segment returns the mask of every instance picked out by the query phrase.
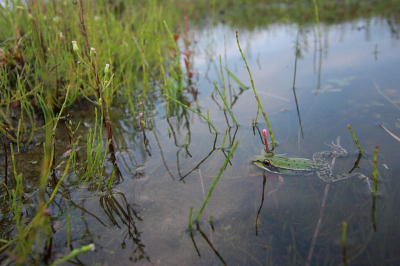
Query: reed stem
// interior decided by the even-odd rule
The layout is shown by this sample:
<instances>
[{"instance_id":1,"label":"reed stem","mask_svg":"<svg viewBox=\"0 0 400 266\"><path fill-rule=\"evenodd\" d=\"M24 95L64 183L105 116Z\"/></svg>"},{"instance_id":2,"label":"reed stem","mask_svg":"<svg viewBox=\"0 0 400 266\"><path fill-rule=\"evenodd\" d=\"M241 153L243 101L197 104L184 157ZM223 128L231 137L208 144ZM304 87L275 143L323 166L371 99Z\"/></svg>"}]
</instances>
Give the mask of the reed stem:
<instances>
[{"instance_id":1,"label":"reed stem","mask_svg":"<svg viewBox=\"0 0 400 266\"><path fill-rule=\"evenodd\" d=\"M204 202L202 206L196 216L194 223L197 223L198 219L203 211L211 196L212 192L214 189L222 174L222 173L226 167L230 159L237 147L239 143L239 141L237 141L230 152L229 153L224 163L219 172L212 185Z\"/></svg>"},{"instance_id":2,"label":"reed stem","mask_svg":"<svg viewBox=\"0 0 400 266\"><path fill-rule=\"evenodd\" d=\"M188 229L190 233L192 230L192 215L193 207L191 207L190 210L189 218Z\"/></svg>"},{"instance_id":3,"label":"reed stem","mask_svg":"<svg viewBox=\"0 0 400 266\"><path fill-rule=\"evenodd\" d=\"M351 126L349 124L348 127L351 133L356 144L359 149L360 153L365 156L366 156L366 155L362 148L361 147L361 146L353 131Z\"/></svg>"},{"instance_id":4,"label":"reed stem","mask_svg":"<svg viewBox=\"0 0 400 266\"><path fill-rule=\"evenodd\" d=\"M236 32L236 36L238 47L244 61L249 74L253 90L255 97L258 103L259 108L261 111L267 124L268 128L271 138L273 148L274 150L275 144L273 133L268 119L266 115L260 102L259 98L255 89L254 81L253 80L250 69L248 65L245 57L240 46L238 34L237 30Z\"/></svg>"}]
</instances>

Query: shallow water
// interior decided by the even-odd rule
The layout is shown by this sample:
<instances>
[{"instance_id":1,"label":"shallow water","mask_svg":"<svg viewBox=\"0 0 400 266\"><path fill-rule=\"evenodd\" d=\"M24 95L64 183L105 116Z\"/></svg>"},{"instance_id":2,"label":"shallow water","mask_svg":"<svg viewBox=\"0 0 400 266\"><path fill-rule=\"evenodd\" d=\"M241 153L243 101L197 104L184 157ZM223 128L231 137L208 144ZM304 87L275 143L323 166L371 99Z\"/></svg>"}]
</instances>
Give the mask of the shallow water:
<instances>
[{"instance_id":1,"label":"shallow water","mask_svg":"<svg viewBox=\"0 0 400 266\"><path fill-rule=\"evenodd\" d=\"M356 171L371 177L374 147L379 146L378 168L379 178L375 231L372 219L373 200L364 183L357 179L349 179L330 185L322 218L320 213L326 184L315 175L304 177L286 177L284 185L277 191L268 195L278 185L278 178L270 173L263 188L263 171L255 169L248 163L264 148L259 131L268 127L260 113L256 127L251 126L257 112L257 105L246 69L238 49L233 28L221 24L190 32L195 40L193 69L196 73L192 85L199 93L197 104L203 114L208 114L220 134L215 135L203 119L189 111L178 110L180 116L165 118L165 103L155 104L153 112L148 111L147 116L146 145L142 132L134 126L135 117L130 113L129 105L123 101L117 102L110 110L116 147L116 158L123 180L113 188L112 193L100 192L93 193L84 185L78 188L74 187L76 175L72 172L66 181L65 190L70 187L70 196L58 200L59 208L53 207L54 227L57 232L53 251L63 252L65 245L65 217L71 213L71 243L75 247L94 242L97 251L78 256L82 264L127 265L135 261L143 265L284 265L305 265L309 256L311 265L335 265L343 263L342 240L342 222L347 221L347 260L351 265L397 265L399 261L399 185L396 179L399 168L399 143L380 127L380 122L394 133L400 135L400 89L400 46L398 34L392 32L385 19L375 17L331 25L324 24L299 27L293 24L274 24L251 31L239 30L239 39L251 70L257 92L270 122L277 144L274 153L292 157L311 158L314 152L330 150L325 144L334 141L340 136L340 143L348 152L347 157L336 159L334 173L342 174L350 171L358 157L358 150L347 127L351 125L367 155L361 159ZM188 232L189 210L193 207L193 220L230 150L236 141L241 141L217 185L192 237ZM222 101L213 90L215 80L221 90L222 84L218 55L222 55L222 62L248 89L242 92L234 81L225 74L228 102L232 104L231 109L240 126L236 128L228 112L224 114ZM318 219L323 219L312 254L310 249ZM262 201L264 189L265 194L256 227L256 217ZM208 222L212 215L212 228ZM224 136L226 129L228 133L224 143Z\"/></svg>"},{"instance_id":2,"label":"shallow water","mask_svg":"<svg viewBox=\"0 0 400 266\"><path fill-rule=\"evenodd\" d=\"M129 265L129 260L142 258L141 264L178 265L212 265L216 264L263 265L305 265L309 255L326 185L315 176L285 178L285 183L280 190L267 196L278 184L277 176L269 175L265 187L265 198L260 213L256 236L256 216L261 204L263 188L262 172L250 168L249 163L263 148L259 131L267 126L260 113L254 136L251 122L258 111L253 92L250 88L239 95L238 85L225 74L225 83L232 87L226 92L230 101L237 95L232 111L241 127L236 128L228 113L224 114L220 107L223 103L213 90L213 80L222 88L218 55L222 54L222 60L241 82L250 87L248 75L236 44L234 30L221 24L215 27L193 32L196 41L194 64L198 79L193 86L200 92L198 105L204 115L209 109L209 116L219 132L216 139L203 119L189 112L186 117L165 119L161 113L155 116L153 130L145 132L149 141L148 152L139 151L142 139L139 133L133 142L128 123L118 132L120 141L117 160L125 181L116 188L137 211L142 220L135 223L138 233L136 243L124 236L124 226L119 229L111 226L99 207L99 198L88 201L88 208L95 210L109 228L105 234L104 226L89 218L93 240L99 247L96 255L86 254L85 259L106 261L110 263L116 259ZM356 171L371 177L374 146L379 145L378 169L380 173L379 194L376 207L376 232L372 220L372 199L364 183L357 179L350 179L330 185L321 226L311 258L311 265L323 264L334 265L343 263L341 239L343 220L348 223L347 258L352 265L379 264L392 265L398 263L398 216L396 212L399 185L395 180L399 169L397 147L399 143L385 132L377 123L382 123L395 133L399 130L399 109L394 105L400 101L398 70L400 66L399 41L380 18L333 25L320 24L321 38L318 37L318 27L314 25L300 29L295 25L271 25L266 29L258 29L251 32L239 32L239 37L251 70L258 94L270 121L277 143L275 153L291 157L311 158L314 152L330 149L325 145L340 136L342 145L349 152L348 156L337 160L334 167L335 174L349 172L358 157L358 150L347 127L350 123L368 156L362 158ZM217 185L199 223L201 231L195 230L192 239L187 230L190 207L194 209L193 219L199 209L230 148L239 139L239 146ZM115 117L121 116L121 109L114 107ZM222 148L224 132L227 128L228 136ZM293 91L294 85L298 104L298 114ZM137 173L142 171L146 177L137 179ZM185 137L188 132L188 146L184 147ZM213 230L208 222L211 214L212 220ZM222 37L226 35L226 50ZM297 62L296 77L293 68ZM298 48L296 60L296 42Z\"/></svg>"}]
</instances>

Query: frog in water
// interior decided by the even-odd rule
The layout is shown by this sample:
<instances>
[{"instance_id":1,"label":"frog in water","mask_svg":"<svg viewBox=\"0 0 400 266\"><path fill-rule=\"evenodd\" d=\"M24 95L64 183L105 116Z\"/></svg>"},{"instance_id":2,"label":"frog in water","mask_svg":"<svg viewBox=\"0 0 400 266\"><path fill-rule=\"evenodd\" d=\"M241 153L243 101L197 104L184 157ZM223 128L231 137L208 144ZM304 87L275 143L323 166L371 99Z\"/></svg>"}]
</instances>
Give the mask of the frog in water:
<instances>
[{"instance_id":1,"label":"frog in water","mask_svg":"<svg viewBox=\"0 0 400 266\"><path fill-rule=\"evenodd\" d=\"M289 176L305 176L315 174L326 183L332 183L354 177L358 177L365 182L372 193L372 190L369 178L360 173L356 173L342 174L334 176L332 172L330 163L326 159L326 157L331 157L335 158L347 155L347 151L341 147L338 139L337 145L333 143L329 145L334 151L317 152L313 154L313 160L302 158L287 158L276 156L271 152L262 151L261 155L251 162L258 167L263 169L271 173L277 174L279 178L279 183L277 188L273 192L279 189L283 182L282 175Z\"/></svg>"}]
</instances>

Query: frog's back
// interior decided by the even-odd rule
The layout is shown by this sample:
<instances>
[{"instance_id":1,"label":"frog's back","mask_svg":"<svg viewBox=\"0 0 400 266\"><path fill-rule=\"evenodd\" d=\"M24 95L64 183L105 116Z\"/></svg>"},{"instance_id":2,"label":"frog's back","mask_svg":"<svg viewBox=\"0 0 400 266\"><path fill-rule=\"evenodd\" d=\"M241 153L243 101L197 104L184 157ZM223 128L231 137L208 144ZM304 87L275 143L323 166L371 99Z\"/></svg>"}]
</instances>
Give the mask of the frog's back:
<instances>
[{"instance_id":1,"label":"frog's back","mask_svg":"<svg viewBox=\"0 0 400 266\"><path fill-rule=\"evenodd\" d=\"M277 157L273 160L280 166L275 169L278 173L285 175L297 175L302 176L311 174L315 172L316 170L316 165L314 161L304 158L291 158Z\"/></svg>"}]
</instances>

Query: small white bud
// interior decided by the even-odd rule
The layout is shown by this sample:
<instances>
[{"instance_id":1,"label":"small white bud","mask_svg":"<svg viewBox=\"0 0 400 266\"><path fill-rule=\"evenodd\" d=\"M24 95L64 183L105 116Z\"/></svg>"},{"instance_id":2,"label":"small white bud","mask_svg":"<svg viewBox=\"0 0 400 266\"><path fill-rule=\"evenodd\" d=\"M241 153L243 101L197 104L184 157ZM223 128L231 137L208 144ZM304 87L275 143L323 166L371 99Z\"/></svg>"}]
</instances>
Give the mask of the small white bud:
<instances>
[{"instance_id":1,"label":"small white bud","mask_svg":"<svg viewBox=\"0 0 400 266\"><path fill-rule=\"evenodd\" d=\"M108 64L107 63L104 70L107 75L109 73L110 65Z\"/></svg>"},{"instance_id":2,"label":"small white bud","mask_svg":"<svg viewBox=\"0 0 400 266\"><path fill-rule=\"evenodd\" d=\"M92 243L88 245L91 249L91 251L95 251L95 245L96 244Z\"/></svg>"},{"instance_id":3,"label":"small white bud","mask_svg":"<svg viewBox=\"0 0 400 266\"><path fill-rule=\"evenodd\" d=\"M97 54L95 50L95 48L91 47L90 50L90 57L96 56Z\"/></svg>"},{"instance_id":4,"label":"small white bud","mask_svg":"<svg viewBox=\"0 0 400 266\"><path fill-rule=\"evenodd\" d=\"M76 41L72 41L73 49L74 52L78 52L79 51L78 44L77 46Z\"/></svg>"}]
</instances>

